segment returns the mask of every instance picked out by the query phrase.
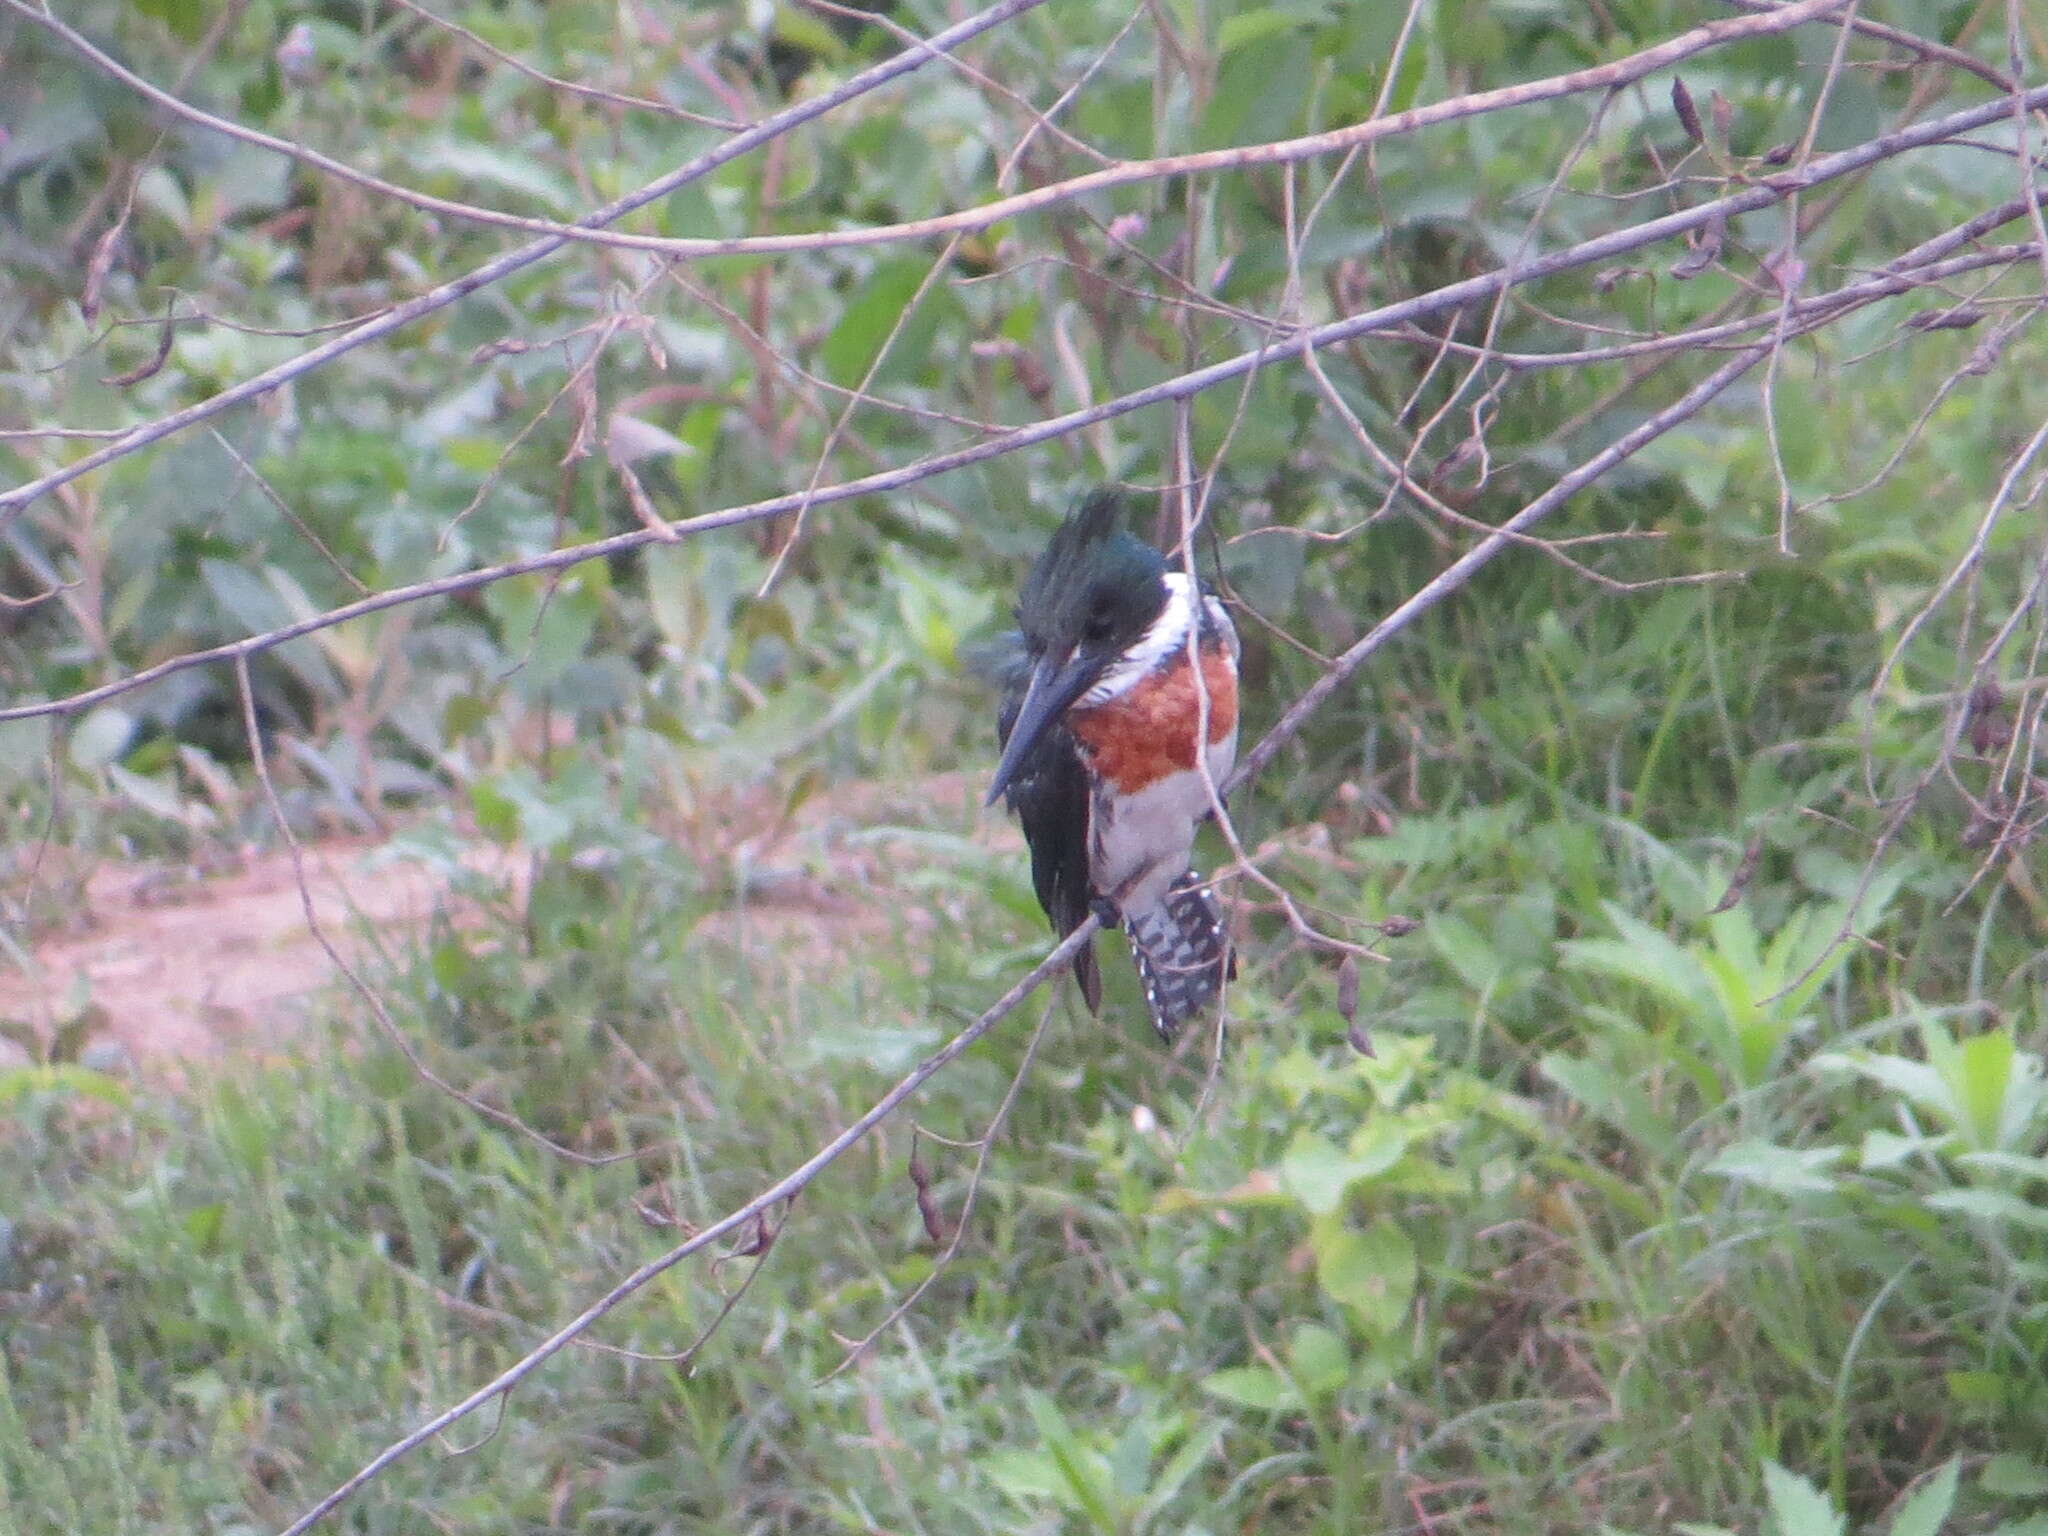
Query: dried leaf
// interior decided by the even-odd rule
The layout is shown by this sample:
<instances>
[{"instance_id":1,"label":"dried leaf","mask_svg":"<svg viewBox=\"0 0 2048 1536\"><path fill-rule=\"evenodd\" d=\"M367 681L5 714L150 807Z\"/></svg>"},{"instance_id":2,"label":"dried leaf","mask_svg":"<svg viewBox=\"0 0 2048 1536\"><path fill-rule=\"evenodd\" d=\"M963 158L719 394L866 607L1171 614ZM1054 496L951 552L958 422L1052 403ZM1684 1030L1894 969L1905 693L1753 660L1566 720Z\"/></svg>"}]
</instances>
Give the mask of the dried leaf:
<instances>
[{"instance_id":1,"label":"dried leaf","mask_svg":"<svg viewBox=\"0 0 2048 1536\"><path fill-rule=\"evenodd\" d=\"M1692 96L1681 77L1674 76L1671 89L1672 105L1680 123L1689 138L1696 144L1703 146L1707 140Z\"/></svg>"},{"instance_id":2,"label":"dried leaf","mask_svg":"<svg viewBox=\"0 0 2048 1536\"><path fill-rule=\"evenodd\" d=\"M771 1227L765 1211L757 1214L753 1232L722 1257L728 1259L750 1257L759 1257L766 1254L772 1246L780 1231L779 1224Z\"/></svg>"},{"instance_id":3,"label":"dried leaf","mask_svg":"<svg viewBox=\"0 0 2048 1536\"><path fill-rule=\"evenodd\" d=\"M628 465L622 463L615 466L625 488L629 502L638 520L663 543L679 543L682 537L667 520L661 517L637 476Z\"/></svg>"},{"instance_id":4,"label":"dried leaf","mask_svg":"<svg viewBox=\"0 0 2048 1536\"><path fill-rule=\"evenodd\" d=\"M1359 999L1360 984L1357 957L1347 953L1338 968L1336 1005L1339 1015L1348 1024L1355 1024Z\"/></svg>"},{"instance_id":5,"label":"dried leaf","mask_svg":"<svg viewBox=\"0 0 2048 1536\"><path fill-rule=\"evenodd\" d=\"M558 463L565 466L588 456L595 435L595 424L598 412L597 390L593 370L586 368L574 375L569 382L569 393L575 408L575 426L570 441Z\"/></svg>"},{"instance_id":6,"label":"dried leaf","mask_svg":"<svg viewBox=\"0 0 2048 1536\"><path fill-rule=\"evenodd\" d=\"M1782 292L1789 294L1795 291L1803 281L1808 269L1804 260L1795 250L1781 249L1770 254L1764 261L1765 270L1774 278Z\"/></svg>"},{"instance_id":7,"label":"dried leaf","mask_svg":"<svg viewBox=\"0 0 2048 1536\"><path fill-rule=\"evenodd\" d=\"M118 250L127 222L126 210L96 241L88 261L80 299L80 310L87 323L96 320L101 304L102 289Z\"/></svg>"},{"instance_id":8,"label":"dried leaf","mask_svg":"<svg viewBox=\"0 0 2048 1536\"><path fill-rule=\"evenodd\" d=\"M100 382L110 387L125 388L146 380L161 370L168 358L175 338L175 322L173 313L168 307L160 329L157 347L152 357L137 367L121 374L103 377Z\"/></svg>"},{"instance_id":9,"label":"dried leaf","mask_svg":"<svg viewBox=\"0 0 2048 1536\"><path fill-rule=\"evenodd\" d=\"M685 457L694 455L696 449L662 427L616 408L610 415L606 438L606 454L613 464L621 466L659 455Z\"/></svg>"},{"instance_id":10,"label":"dried leaf","mask_svg":"<svg viewBox=\"0 0 2048 1536\"><path fill-rule=\"evenodd\" d=\"M1688 280L1707 270L1719 257L1724 246L1726 231L1726 220L1717 215L1703 228L1688 237L1690 251L1669 269L1670 276L1678 280Z\"/></svg>"},{"instance_id":11,"label":"dried leaf","mask_svg":"<svg viewBox=\"0 0 2048 1536\"><path fill-rule=\"evenodd\" d=\"M1709 917L1732 909L1739 902L1755 875L1759 866L1763 845L1762 835L1760 833L1748 843L1724 893L1720 899L1708 912Z\"/></svg>"},{"instance_id":12,"label":"dried leaf","mask_svg":"<svg viewBox=\"0 0 2048 1536\"><path fill-rule=\"evenodd\" d=\"M2002 688L1995 682L1987 682L1973 690L1966 707L1969 740L1972 748L1979 756L1990 757L2011 743L2014 733L2013 722L2005 706L2006 700Z\"/></svg>"},{"instance_id":13,"label":"dried leaf","mask_svg":"<svg viewBox=\"0 0 2048 1536\"><path fill-rule=\"evenodd\" d=\"M914 1188L917 1207L927 1236L934 1245L944 1244L948 1239L947 1227L931 1192L930 1175L914 1145L908 1167L908 1174Z\"/></svg>"},{"instance_id":14,"label":"dried leaf","mask_svg":"<svg viewBox=\"0 0 2048 1536\"><path fill-rule=\"evenodd\" d=\"M1988 312L1980 306L1964 303L1944 309L1925 310L1906 317L1904 324L1908 330L1922 331L1962 330L1972 328L1986 318Z\"/></svg>"},{"instance_id":15,"label":"dried leaf","mask_svg":"<svg viewBox=\"0 0 2048 1536\"><path fill-rule=\"evenodd\" d=\"M1710 91L1710 112L1717 140L1723 145L1727 144L1732 130L1733 108L1725 96L1716 88Z\"/></svg>"}]
</instances>

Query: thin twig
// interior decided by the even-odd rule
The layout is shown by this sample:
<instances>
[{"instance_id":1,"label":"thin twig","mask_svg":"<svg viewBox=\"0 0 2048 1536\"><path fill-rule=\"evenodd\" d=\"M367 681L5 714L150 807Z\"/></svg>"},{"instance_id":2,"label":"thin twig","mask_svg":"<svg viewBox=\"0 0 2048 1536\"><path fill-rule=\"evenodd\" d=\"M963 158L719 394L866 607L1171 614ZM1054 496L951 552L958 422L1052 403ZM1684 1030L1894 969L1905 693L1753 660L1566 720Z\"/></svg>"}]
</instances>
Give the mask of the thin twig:
<instances>
[{"instance_id":1,"label":"thin twig","mask_svg":"<svg viewBox=\"0 0 2048 1536\"><path fill-rule=\"evenodd\" d=\"M975 1020L908 1073L861 1116L824 1143L815 1154L741 1206L638 1267L489 1382L391 1443L281 1531L279 1536L301 1536L388 1468L488 1403L505 1396L595 1323L659 1276L801 1192L850 1148L855 1146L930 1080L1009 1015L1039 985L1055 974L1099 931L1092 914Z\"/></svg>"},{"instance_id":2,"label":"thin twig","mask_svg":"<svg viewBox=\"0 0 2048 1536\"><path fill-rule=\"evenodd\" d=\"M1046 2L1042 0L999 0L993 5L851 78L832 90L795 104L580 220L496 258L376 316L313 349L180 410L129 431L106 447L0 495L0 526L48 490L208 418L251 401L340 356L404 328L570 246L574 238L567 229L597 230L698 180L726 164L921 67L954 48ZM70 32L63 24L17 0L0 0L0 4L35 24Z\"/></svg>"},{"instance_id":3,"label":"thin twig","mask_svg":"<svg viewBox=\"0 0 2048 1536\"><path fill-rule=\"evenodd\" d=\"M392 0L398 6L431 25L456 36L484 54L549 89L630 110L653 112L671 119L728 132L739 132L748 124L696 112L665 102L615 91L553 76L496 47L478 34L448 18L436 14L414 0Z\"/></svg>"},{"instance_id":4,"label":"thin twig","mask_svg":"<svg viewBox=\"0 0 2048 1536\"><path fill-rule=\"evenodd\" d=\"M37 496L235 405L246 403L352 349L391 332L562 248L562 239L553 237L515 251L391 310L360 327L211 397L131 431L104 447L0 495L0 528ZM1938 143L2005 117L2015 107L2002 100L1882 135L1849 150L1817 158L1803 169L1774 175L1742 192L1593 239L1524 264L1512 277L1523 283L1611 257L1773 204L1801 191L1919 147ZM1252 353L1222 364L965 450L842 488L847 496L894 488L938 472L1079 430L1123 411L1192 393L1235 376L1251 365ZM1492 296L1511 276L1498 271L1438 289L1433 294L1333 323L1312 333L1316 345L1331 344ZM609 221L784 130L797 111L814 116L829 102L875 88L883 64L826 96L792 109L662 180L590 217L592 222ZM1043 0L1003 0L1002 4L932 40L932 48L997 23L998 15ZM2048 85L2028 91L2022 101L2029 110L2048 106ZM797 503L784 501L772 511L791 511ZM820 491L810 502L839 499Z\"/></svg>"},{"instance_id":5,"label":"thin twig","mask_svg":"<svg viewBox=\"0 0 2048 1536\"><path fill-rule=\"evenodd\" d=\"M1565 74L1461 96L1316 134L1265 143L1126 162L965 209L893 224L782 235L691 237L636 235L609 229L612 217L564 223L435 197L386 181L298 143L201 111L129 70L74 29L21 0L0 0L2 7L47 30L99 70L173 114L213 131L277 154L421 211L557 239L686 258L844 249L971 233L1092 194L1150 181L1317 159L1442 124L1593 91L1611 92L1707 50L1792 29L1840 8L1851 0L1798 0L1768 13L1713 21L1622 59ZM735 138L715 153L730 154L759 132L758 128ZM1011 0L1020 11L1044 0ZM897 58L922 56L913 48Z\"/></svg>"},{"instance_id":6,"label":"thin twig","mask_svg":"<svg viewBox=\"0 0 2048 1536\"><path fill-rule=\"evenodd\" d=\"M671 522L667 529L684 536L745 524L795 510L806 502L814 507L908 487L940 474L1063 437L1132 411L1193 395L1251 371L1265 354L1254 350L1081 410L1055 416L893 469L803 494L787 494ZM62 698L0 708L0 722L80 711L183 670L269 650L289 640L402 604L474 590L513 576L566 569L585 561L617 555L664 539L652 529L639 528L610 537L392 589L261 634L181 656ZM1325 348L1357 337L1392 330L1488 297L1509 281L1525 283L1602 261L1680 234L1715 217L1767 206L1781 195L1775 185L1763 185L1721 200L1616 231L1523 263L1512 272L1497 270L1314 328L1290 340L1289 347ZM1929 123L1813 162L1800 179L1805 186L1852 172L1887 155L1947 137L1958 117L2004 116L2003 102ZM1984 218L2017 219L2022 213L2017 198L1899 258L1931 256L1988 231ZM1880 297L1898 290L1899 274L1889 273L1839 291ZM13 495L68 482L79 465L53 472ZM2032 93L2048 104L2048 86Z\"/></svg>"},{"instance_id":7,"label":"thin twig","mask_svg":"<svg viewBox=\"0 0 2048 1536\"><path fill-rule=\"evenodd\" d=\"M1275 725L1242 759L1222 792L1227 796L1264 769L1285 742L1383 645L1468 582L1514 541L1514 536L1541 521L1590 484L1668 430L1691 418L1762 359L1770 346L1759 343L1736 355L1682 396L1576 467L1398 606L1344 653L1292 704Z\"/></svg>"},{"instance_id":8,"label":"thin twig","mask_svg":"<svg viewBox=\"0 0 2048 1536\"><path fill-rule=\"evenodd\" d=\"M481 1407L503 1397L595 1323L660 1274L795 1195L1005 1017L1040 984L1058 972L1100 929L1092 913L981 1015L907 1075L810 1158L744 1204L638 1268L492 1380L395 1441L286 1528L280 1536L300 1536L395 1462ZM1383 644L1469 581L1477 571L1512 545L1505 528L1438 575L1352 647L1300 697L1243 760L1222 791L1227 794L1259 772L1325 701ZM1761 359L1767 348L1759 344L1728 362L1676 402L1573 470L1510 520L1518 530L1534 525L1583 488L1669 429L1690 418Z\"/></svg>"}]
</instances>

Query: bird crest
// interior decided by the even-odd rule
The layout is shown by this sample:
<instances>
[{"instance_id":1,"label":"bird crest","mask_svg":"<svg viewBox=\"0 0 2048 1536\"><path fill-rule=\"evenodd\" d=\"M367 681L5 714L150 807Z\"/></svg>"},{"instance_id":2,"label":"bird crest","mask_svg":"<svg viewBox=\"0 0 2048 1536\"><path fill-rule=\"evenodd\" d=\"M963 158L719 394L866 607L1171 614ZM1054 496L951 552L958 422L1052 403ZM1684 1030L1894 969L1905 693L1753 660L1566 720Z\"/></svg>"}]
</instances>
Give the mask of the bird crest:
<instances>
[{"instance_id":1,"label":"bird crest","mask_svg":"<svg viewBox=\"0 0 2048 1536\"><path fill-rule=\"evenodd\" d=\"M1081 646L1111 655L1139 637L1163 604L1165 559L1126 529L1124 497L1116 490L1099 490L1086 496L1055 532L1022 586L1016 616L1027 647L1033 654L1068 653Z\"/></svg>"}]
</instances>

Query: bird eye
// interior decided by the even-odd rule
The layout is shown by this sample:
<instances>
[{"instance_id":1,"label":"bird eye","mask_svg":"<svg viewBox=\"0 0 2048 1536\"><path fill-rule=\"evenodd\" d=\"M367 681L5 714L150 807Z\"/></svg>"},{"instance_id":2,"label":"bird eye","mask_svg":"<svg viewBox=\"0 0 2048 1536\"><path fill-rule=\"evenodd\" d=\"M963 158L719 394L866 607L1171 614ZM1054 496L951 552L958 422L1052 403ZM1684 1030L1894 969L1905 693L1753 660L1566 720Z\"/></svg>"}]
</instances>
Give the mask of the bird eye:
<instances>
[{"instance_id":1,"label":"bird eye","mask_svg":"<svg viewBox=\"0 0 2048 1536\"><path fill-rule=\"evenodd\" d=\"M1113 622L1107 611L1097 611L1086 620L1083 627L1083 636L1086 641L1098 643L1109 639L1113 629Z\"/></svg>"}]
</instances>

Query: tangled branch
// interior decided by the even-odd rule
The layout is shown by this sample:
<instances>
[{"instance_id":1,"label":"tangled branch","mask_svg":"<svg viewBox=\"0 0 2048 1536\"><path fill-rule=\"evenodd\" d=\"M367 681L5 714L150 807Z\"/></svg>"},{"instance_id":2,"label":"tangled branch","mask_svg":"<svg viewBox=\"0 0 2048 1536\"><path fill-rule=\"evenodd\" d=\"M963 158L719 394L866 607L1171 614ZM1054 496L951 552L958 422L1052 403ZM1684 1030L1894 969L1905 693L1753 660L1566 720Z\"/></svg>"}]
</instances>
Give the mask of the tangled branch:
<instances>
[{"instance_id":1,"label":"tangled branch","mask_svg":"<svg viewBox=\"0 0 2048 1536\"><path fill-rule=\"evenodd\" d=\"M1709 50L1819 22L1844 29L1827 79L1832 84L1852 33L1968 73L2001 92L1993 100L1888 130L1833 154L1808 155L1819 110L1787 163L1745 164L1725 174L1720 195L1544 252L1534 246L1537 218L1510 259L1417 295L1349 310L1317 325L1301 318L1300 249L1328 194L1297 222L1291 169L1285 190L1291 290L1285 315L1260 317L1209 300L1190 267L1156 274L1175 300L1257 330L1256 344L1199 366L1190 332L1185 366L1161 381L862 475L827 483L825 465L908 317L908 307L844 400L807 488L678 519L661 519L642 489L632 502L642 524L625 532L386 589L223 645L186 652L64 696L0 707L0 721L69 716L195 667L232 664L256 768L281 822L257 729L249 660L281 645L359 618L685 538L910 488L953 471L1077 435L1142 408L1185 404L1209 390L1298 361L1389 481L1388 502L1405 493L1439 516L1446 544L1472 536L1469 546L1320 669L1217 791L1247 786L1374 655L1614 468L1696 416L1790 343L1880 303L2038 262L2048 276L2047 196L2027 134L2048 93L1956 50L1862 18L1848 0L1732 0L1746 15L1713 22L1618 60L1542 80L1467 94L1300 138L1113 164L921 220L781 234L675 239L612 230L627 215L899 79L1044 2L1005 0L747 128L631 194L567 225L422 194L298 143L207 113L152 83L30 0L0 0L0 6L169 115L417 210L538 237L215 394L119 434L78 458L0 493L0 532L41 496L292 382L578 244L632 251L669 263L717 255L780 255L957 238L1120 188L1345 156L1336 180L1383 142L1452 122L1581 95L1607 104L1653 74ZM1490 527L1433 495L1412 470L1425 439L1461 411L1482 482L1489 468L1484 425L1505 381L1533 372L1620 362L1651 368L1710 353L1717 365ZM1717 261L1734 220L1780 206L1790 209L1785 247L1760 266L1771 280L1698 325L1549 352L1512 352L1495 345L1504 301L1535 283L1690 238L1687 277ZM755 1230L1056 974L1098 931L1091 916L976 1018L798 1166L731 1211L635 1269L484 1385L392 1442L292 1523L283 1536L306 1532L404 1457L518 1386L659 1275L726 1240ZM2011 126L2020 176L2009 197L1881 265L1818 293L1802 292L1800 197L1899 157ZM1428 365L1406 405L1416 407L1426 383L1464 368L1404 455L1378 445L1321 367L1320 353L1375 336L1431 349ZM2045 443L2038 432L2012 464L1970 550L1906 628L1877 685L1935 610L1975 579L1997 520L2028 499L2024 477ZM1183 544L1190 547L1216 466L1196 472L1183 415L1177 448L1190 495L1182 516ZM2017 613L1970 659L1971 697L2014 634ZM1495 307L1477 343L1435 323L1489 303ZM1962 323L1962 302L1944 308L1900 336ZM2034 760L2013 745L2003 783L2031 780ZM1795 510L1790 478L1779 464L1781 539ZM1985 710L1959 701L1949 745ZM1046 132L1072 90L1034 119L1026 141ZM1991 234L2023 221L2028 238L1987 247ZM2009 793L2007 831L2019 826L2025 793ZM920 299L946 269L941 258L916 291ZM1661 191L1675 201L1689 185L1675 174ZM1544 208L1563 184L1568 163L1546 188ZM588 89L541 75L551 89ZM996 185L1024 156L1021 143Z\"/></svg>"},{"instance_id":2,"label":"tangled branch","mask_svg":"<svg viewBox=\"0 0 2048 1536\"><path fill-rule=\"evenodd\" d=\"M557 571L679 537L735 527L864 496L903 490L936 476L1067 436L1145 407L1181 400L1254 372L1269 362L1400 329L1562 272L1592 266L1771 205L1905 152L1943 142L2008 115L2006 103L1990 103L1881 137L1733 195L1580 242L1574 246L1319 326L1099 404L1045 419L887 471L740 505L399 587L221 646L187 653L71 696L0 708L0 722L75 713L185 670L260 653L309 634L395 607L472 591L514 576ZM1894 270L1795 306L1795 313L1828 318L1923 285L1914 263L1933 250L1945 253L2025 216L2048 196L2045 185L2029 200L2013 199L1894 261ZM104 460L144 445L125 440L10 493L17 508L50 486L62 484ZM2048 85L2024 93L2029 111L2048 106ZM1649 349L1666 351L1680 343L1662 338ZM171 417L131 436L166 426ZM1721 339L1718 331L1694 339Z\"/></svg>"}]
</instances>

